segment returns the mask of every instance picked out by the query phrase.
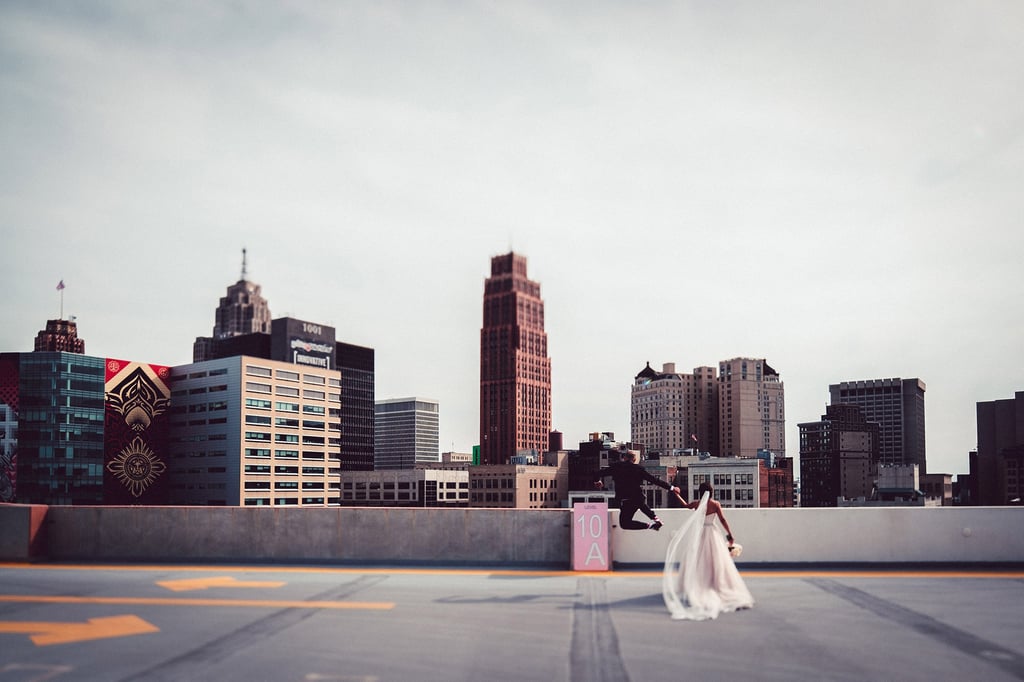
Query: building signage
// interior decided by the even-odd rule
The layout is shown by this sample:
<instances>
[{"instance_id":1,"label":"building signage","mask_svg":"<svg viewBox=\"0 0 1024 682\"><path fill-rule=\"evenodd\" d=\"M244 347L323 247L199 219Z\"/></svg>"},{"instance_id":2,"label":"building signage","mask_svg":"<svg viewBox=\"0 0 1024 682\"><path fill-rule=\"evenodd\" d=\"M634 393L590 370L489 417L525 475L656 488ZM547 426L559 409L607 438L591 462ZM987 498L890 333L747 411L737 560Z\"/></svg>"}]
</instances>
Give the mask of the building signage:
<instances>
[{"instance_id":1,"label":"building signage","mask_svg":"<svg viewBox=\"0 0 1024 682\"><path fill-rule=\"evenodd\" d=\"M609 539L609 515L607 502L590 502L586 503L577 503L573 506L572 519L572 536L573 570L598 571L610 570L611 561Z\"/></svg>"},{"instance_id":2,"label":"building signage","mask_svg":"<svg viewBox=\"0 0 1024 682\"><path fill-rule=\"evenodd\" d=\"M300 338L291 338L290 343L293 364L312 366L324 369L331 369L331 357L334 350L334 346Z\"/></svg>"},{"instance_id":3,"label":"building signage","mask_svg":"<svg viewBox=\"0 0 1024 682\"><path fill-rule=\"evenodd\" d=\"M336 366L336 352L335 329L329 326L290 318L280 318L272 321L272 359L318 369L333 370Z\"/></svg>"}]
</instances>

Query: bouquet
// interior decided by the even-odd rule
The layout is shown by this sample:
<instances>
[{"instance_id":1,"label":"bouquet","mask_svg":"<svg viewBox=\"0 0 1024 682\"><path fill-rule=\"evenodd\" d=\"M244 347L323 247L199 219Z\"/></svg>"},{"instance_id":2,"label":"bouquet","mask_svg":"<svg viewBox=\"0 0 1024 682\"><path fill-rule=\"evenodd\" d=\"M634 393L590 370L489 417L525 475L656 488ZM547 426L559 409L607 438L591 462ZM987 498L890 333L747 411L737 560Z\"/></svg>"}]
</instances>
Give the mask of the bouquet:
<instances>
[{"instance_id":1,"label":"bouquet","mask_svg":"<svg viewBox=\"0 0 1024 682\"><path fill-rule=\"evenodd\" d=\"M735 543L729 546L729 552L731 557L735 559L739 557L742 553L743 548L739 543Z\"/></svg>"}]
</instances>

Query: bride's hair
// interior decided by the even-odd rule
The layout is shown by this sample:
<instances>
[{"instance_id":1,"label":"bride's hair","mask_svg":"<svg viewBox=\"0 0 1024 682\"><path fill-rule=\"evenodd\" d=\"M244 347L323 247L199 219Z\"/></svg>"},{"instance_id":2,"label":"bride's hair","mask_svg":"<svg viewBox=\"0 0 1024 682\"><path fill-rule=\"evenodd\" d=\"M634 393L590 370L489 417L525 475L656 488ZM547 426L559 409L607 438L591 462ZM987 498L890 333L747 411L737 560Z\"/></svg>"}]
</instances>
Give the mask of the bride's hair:
<instances>
[{"instance_id":1,"label":"bride's hair","mask_svg":"<svg viewBox=\"0 0 1024 682\"><path fill-rule=\"evenodd\" d=\"M702 496L704 492L709 492L711 497L714 497L714 489L710 482L705 481L700 484L698 490L698 494Z\"/></svg>"}]
</instances>

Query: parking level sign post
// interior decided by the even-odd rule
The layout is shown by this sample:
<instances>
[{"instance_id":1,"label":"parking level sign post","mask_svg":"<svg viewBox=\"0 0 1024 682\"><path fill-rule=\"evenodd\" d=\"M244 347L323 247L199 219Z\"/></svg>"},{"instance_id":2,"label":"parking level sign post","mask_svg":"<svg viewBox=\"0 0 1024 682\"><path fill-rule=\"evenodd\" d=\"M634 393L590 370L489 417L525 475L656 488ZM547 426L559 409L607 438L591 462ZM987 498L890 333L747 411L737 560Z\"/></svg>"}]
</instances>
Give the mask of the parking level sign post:
<instances>
[{"instance_id":1,"label":"parking level sign post","mask_svg":"<svg viewBox=\"0 0 1024 682\"><path fill-rule=\"evenodd\" d=\"M572 536L573 570L590 571L610 571L611 563L609 535L609 515L607 502L574 503L572 517Z\"/></svg>"}]
</instances>

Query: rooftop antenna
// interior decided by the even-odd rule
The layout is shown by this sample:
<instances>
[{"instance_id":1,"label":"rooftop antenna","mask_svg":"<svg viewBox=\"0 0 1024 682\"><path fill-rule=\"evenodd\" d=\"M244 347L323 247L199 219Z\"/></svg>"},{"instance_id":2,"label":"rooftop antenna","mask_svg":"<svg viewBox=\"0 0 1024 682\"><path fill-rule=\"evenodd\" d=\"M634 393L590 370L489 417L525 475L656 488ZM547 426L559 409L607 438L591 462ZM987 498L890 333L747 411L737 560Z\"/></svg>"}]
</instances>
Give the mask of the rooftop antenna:
<instances>
[{"instance_id":1,"label":"rooftop antenna","mask_svg":"<svg viewBox=\"0 0 1024 682\"><path fill-rule=\"evenodd\" d=\"M63 305L64 293L65 285L63 279L61 279L55 289L60 292L60 310L59 319L63 321Z\"/></svg>"},{"instance_id":2,"label":"rooftop antenna","mask_svg":"<svg viewBox=\"0 0 1024 682\"><path fill-rule=\"evenodd\" d=\"M243 247L242 252L242 261L241 280L244 281L247 279L247 274L246 251L247 251L245 247Z\"/></svg>"}]
</instances>

